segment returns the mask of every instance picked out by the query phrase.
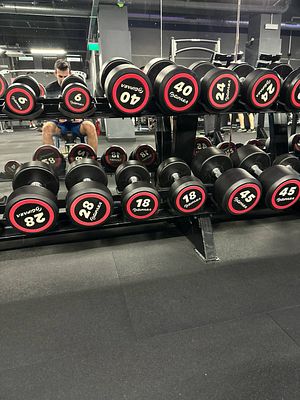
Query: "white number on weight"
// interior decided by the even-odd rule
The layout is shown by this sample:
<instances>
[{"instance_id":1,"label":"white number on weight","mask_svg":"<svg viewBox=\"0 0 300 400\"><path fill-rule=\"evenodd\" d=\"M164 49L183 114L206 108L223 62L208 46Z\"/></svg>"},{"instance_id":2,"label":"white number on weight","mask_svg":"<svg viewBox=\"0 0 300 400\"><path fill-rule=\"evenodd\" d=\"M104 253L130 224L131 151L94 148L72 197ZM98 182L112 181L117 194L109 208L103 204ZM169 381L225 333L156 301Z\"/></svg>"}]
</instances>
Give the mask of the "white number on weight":
<instances>
[{"instance_id":1,"label":"white number on weight","mask_svg":"<svg viewBox=\"0 0 300 400\"><path fill-rule=\"evenodd\" d=\"M188 193L184 196L183 195L183 199L184 199L186 203L188 203L193 200L195 200L197 196L196 197L196 192L194 191L192 191Z\"/></svg>"},{"instance_id":2,"label":"white number on weight","mask_svg":"<svg viewBox=\"0 0 300 400\"><path fill-rule=\"evenodd\" d=\"M140 153L141 157L141 158L146 159L144 158L149 157L150 154L149 153L147 150L145 150Z\"/></svg>"},{"instance_id":3,"label":"white number on weight","mask_svg":"<svg viewBox=\"0 0 300 400\"><path fill-rule=\"evenodd\" d=\"M216 94L216 100L223 101L224 101L225 97L225 87L226 87L225 83L220 83L216 85L218 90L220 91Z\"/></svg>"},{"instance_id":4,"label":"white number on weight","mask_svg":"<svg viewBox=\"0 0 300 400\"><path fill-rule=\"evenodd\" d=\"M288 187L285 188L280 191L279 196L285 197L286 196L291 196L295 195L295 193L297 189L294 185L293 187L288 188Z\"/></svg>"},{"instance_id":5,"label":"white number on weight","mask_svg":"<svg viewBox=\"0 0 300 400\"><path fill-rule=\"evenodd\" d=\"M123 92L120 97L120 101L125 104L126 102L127 104L130 100L130 105L134 105L140 101L141 97L137 96L135 93L131 95L130 94L129 92Z\"/></svg>"},{"instance_id":6,"label":"white number on weight","mask_svg":"<svg viewBox=\"0 0 300 400\"><path fill-rule=\"evenodd\" d=\"M181 92L182 92L183 95L187 97L188 96L190 95L193 89L191 85L186 85L185 82L181 81L182 82L177 83L174 87L178 93Z\"/></svg>"},{"instance_id":7,"label":"white number on weight","mask_svg":"<svg viewBox=\"0 0 300 400\"><path fill-rule=\"evenodd\" d=\"M113 159L120 159L120 153L118 152L111 152L110 154L110 158Z\"/></svg>"},{"instance_id":8,"label":"white number on weight","mask_svg":"<svg viewBox=\"0 0 300 400\"><path fill-rule=\"evenodd\" d=\"M79 212L79 216L88 219L91 213L91 211L94 207L94 204L88 201L85 201L82 206L83 207Z\"/></svg>"},{"instance_id":9,"label":"white number on weight","mask_svg":"<svg viewBox=\"0 0 300 400\"><path fill-rule=\"evenodd\" d=\"M143 207L149 207L150 203L150 199L139 199L136 201L137 205L138 208Z\"/></svg>"},{"instance_id":10,"label":"white number on weight","mask_svg":"<svg viewBox=\"0 0 300 400\"><path fill-rule=\"evenodd\" d=\"M75 95L74 99L76 102L80 102L82 99L82 97L80 93L76 94L78 95Z\"/></svg>"},{"instance_id":11,"label":"white number on weight","mask_svg":"<svg viewBox=\"0 0 300 400\"><path fill-rule=\"evenodd\" d=\"M18 100L19 104L24 105L27 101L28 103L28 99L25 97L19 97Z\"/></svg>"},{"instance_id":12,"label":"white number on weight","mask_svg":"<svg viewBox=\"0 0 300 400\"><path fill-rule=\"evenodd\" d=\"M41 160L41 161L48 164L55 164L55 159L52 157L44 159Z\"/></svg>"},{"instance_id":13,"label":"white number on weight","mask_svg":"<svg viewBox=\"0 0 300 400\"><path fill-rule=\"evenodd\" d=\"M266 89L265 93L261 95L261 99L265 102L267 102L267 101L269 97L269 95L271 95L275 92L275 88L273 84L271 83Z\"/></svg>"},{"instance_id":14,"label":"white number on weight","mask_svg":"<svg viewBox=\"0 0 300 400\"><path fill-rule=\"evenodd\" d=\"M41 213L35 214L34 213L33 217L26 217L24 220L25 223L27 227L32 227L36 224L34 223L41 223L45 222L44 214L42 211Z\"/></svg>"},{"instance_id":15,"label":"white number on weight","mask_svg":"<svg viewBox=\"0 0 300 400\"><path fill-rule=\"evenodd\" d=\"M245 190L247 191L244 191L240 193L240 197L245 200L246 203L248 203L252 201L256 198L255 194L251 194L249 190Z\"/></svg>"},{"instance_id":16,"label":"white number on weight","mask_svg":"<svg viewBox=\"0 0 300 400\"><path fill-rule=\"evenodd\" d=\"M86 150L78 150L77 157L76 155L75 160L82 160L80 159L85 158L89 155L84 151Z\"/></svg>"}]
</instances>

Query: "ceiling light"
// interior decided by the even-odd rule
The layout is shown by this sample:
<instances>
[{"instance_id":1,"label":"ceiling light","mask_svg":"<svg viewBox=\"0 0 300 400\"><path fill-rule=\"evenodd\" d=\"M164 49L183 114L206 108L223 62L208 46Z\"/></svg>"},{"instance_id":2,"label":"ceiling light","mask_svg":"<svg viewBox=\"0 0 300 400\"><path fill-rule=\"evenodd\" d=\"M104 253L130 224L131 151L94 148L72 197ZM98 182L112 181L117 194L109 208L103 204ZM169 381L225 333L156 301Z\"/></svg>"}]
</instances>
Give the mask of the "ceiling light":
<instances>
[{"instance_id":1,"label":"ceiling light","mask_svg":"<svg viewBox=\"0 0 300 400\"><path fill-rule=\"evenodd\" d=\"M25 54L21 51L15 50L7 50L5 51L7 56L10 57L17 57L22 56Z\"/></svg>"},{"instance_id":2,"label":"ceiling light","mask_svg":"<svg viewBox=\"0 0 300 400\"><path fill-rule=\"evenodd\" d=\"M43 48L34 48L30 49L31 54L48 55L62 55L66 54L66 51L62 49L57 49L49 48L51 49Z\"/></svg>"}]
</instances>

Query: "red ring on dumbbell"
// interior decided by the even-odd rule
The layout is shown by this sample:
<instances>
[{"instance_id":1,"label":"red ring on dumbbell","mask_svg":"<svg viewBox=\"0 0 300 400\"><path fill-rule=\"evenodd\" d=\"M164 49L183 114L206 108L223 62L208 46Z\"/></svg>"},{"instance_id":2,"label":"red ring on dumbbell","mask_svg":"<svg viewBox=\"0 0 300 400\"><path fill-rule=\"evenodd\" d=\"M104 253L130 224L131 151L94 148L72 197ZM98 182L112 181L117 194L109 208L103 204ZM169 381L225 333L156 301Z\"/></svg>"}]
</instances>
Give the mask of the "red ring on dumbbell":
<instances>
[{"instance_id":1,"label":"red ring on dumbbell","mask_svg":"<svg viewBox=\"0 0 300 400\"><path fill-rule=\"evenodd\" d=\"M259 186L253 183L248 183L250 184L245 184L240 186L232 192L229 198L228 203L228 207L229 211L233 214L238 215L244 214L250 212L258 203L261 197L261 190ZM248 208L243 210L237 210L233 208L232 203L234 198L236 194L242 190L249 189L247 188L251 188L255 189L257 194L256 199L252 205Z\"/></svg>"},{"instance_id":2,"label":"red ring on dumbbell","mask_svg":"<svg viewBox=\"0 0 300 400\"><path fill-rule=\"evenodd\" d=\"M27 233L39 233L44 231L48 229L53 223L55 218L55 214L53 210L48 203L45 202L41 200L35 199L26 199L16 203L13 205L9 212L9 219L12 226L21 231ZM23 227L16 222L15 217L15 211L20 207L27 204L34 204L39 205L43 207L48 211L49 215L49 219L48 223L44 226L37 229L28 229Z\"/></svg>"},{"instance_id":3,"label":"red ring on dumbbell","mask_svg":"<svg viewBox=\"0 0 300 400\"><path fill-rule=\"evenodd\" d=\"M83 88L75 87L77 88L72 88L67 91L67 95L65 95L65 103L68 109L69 110L75 113L82 113L86 111L89 108L90 104L90 97L88 93ZM83 94L86 100L86 105L80 108L76 108L73 106L71 104L69 100L70 95L74 92L75 91L79 92Z\"/></svg>"},{"instance_id":4,"label":"red ring on dumbbell","mask_svg":"<svg viewBox=\"0 0 300 400\"><path fill-rule=\"evenodd\" d=\"M46 93L45 88L41 83L39 83L40 93L40 97L44 97Z\"/></svg>"},{"instance_id":5,"label":"red ring on dumbbell","mask_svg":"<svg viewBox=\"0 0 300 400\"><path fill-rule=\"evenodd\" d=\"M117 79L117 80L114 85L112 91L112 96L115 106L121 111L127 114L133 114L143 110L145 106L146 106L149 100L150 96L150 90L147 81L142 77L136 74L130 73L132 74L126 74ZM117 90L119 86L122 81L126 80L127 79L135 79L139 81L143 86L145 90L145 97L141 105L137 107L132 109L128 109L122 106L119 101L116 94Z\"/></svg>"},{"instance_id":6,"label":"red ring on dumbbell","mask_svg":"<svg viewBox=\"0 0 300 400\"><path fill-rule=\"evenodd\" d=\"M291 179L284 182L275 189L272 195L271 199L271 203L274 209L279 210L283 210L288 208L295 204L299 199L300 197L300 181L292 179ZM295 184L298 188L298 196L291 202L286 205L281 206L277 204L276 205L275 198L278 192L279 191L285 186L291 184Z\"/></svg>"},{"instance_id":7,"label":"red ring on dumbbell","mask_svg":"<svg viewBox=\"0 0 300 400\"><path fill-rule=\"evenodd\" d=\"M95 226L101 224L106 221L109 216L110 216L111 210L111 205L109 201L103 196L99 194L93 193L88 193L82 195L78 197L71 203L70 210L70 214L72 219L77 223L83 226ZM76 214L75 212L75 208L78 203L79 202L87 198L92 198L90 197L96 198L104 203L106 207L106 211L103 217L99 220L92 222L85 222L79 219Z\"/></svg>"},{"instance_id":8,"label":"red ring on dumbbell","mask_svg":"<svg viewBox=\"0 0 300 400\"><path fill-rule=\"evenodd\" d=\"M224 74L215 78L211 84L209 88L208 94L208 98L210 102L214 107L219 109L226 108L229 106L234 103L238 96L239 92L239 82L235 75L229 74ZM216 103L214 99L213 100L212 92L217 82L225 78L231 79L234 83L235 85L235 91L233 96L232 99L225 103L221 104Z\"/></svg>"},{"instance_id":9,"label":"red ring on dumbbell","mask_svg":"<svg viewBox=\"0 0 300 400\"><path fill-rule=\"evenodd\" d=\"M198 84L195 78L189 74L185 73L180 73L175 75L169 80L164 89L164 99L166 104L171 110L176 111L184 111L190 108L194 105L197 100L199 92ZM191 101L186 105L182 107L177 107L172 104L169 99L167 93L171 84L175 81L173 80L182 79L180 78L185 78L190 80L192 82L194 89L195 92L193 97Z\"/></svg>"},{"instance_id":10,"label":"red ring on dumbbell","mask_svg":"<svg viewBox=\"0 0 300 400\"><path fill-rule=\"evenodd\" d=\"M10 110L16 114L21 115L25 114L29 114L34 108L35 105L32 93L28 92L27 89L23 88L14 88L10 90L8 89L7 95L5 97L5 102L9 107ZM29 106L26 110L22 110L15 108L15 106L11 103L11 99L12 95L16 92L23 93L29 100Z\"/></svg>"},{"instance_id":11,"label":"red ring on dumbbell","mask_svg":"<svg viewBox=\"0 0 300 400\"><path fill-rule=\"evenodd\" d=\"M126 206L126 213L134 219L138 219L140 220L149 218L157 212L159 206L159 202L156 196L153 194L149 192L147 192L143 191L145 192L140 192L135 194L127 201ZM154 205L153 210L149 213L145 215L139 216L131 212L130 207L132 203L137 197L141 197L142 196L146 196L152 198L153 202L154 200Z\"/></svg>"},{"instance_id":12,"label":"red ring on dumbbell","mask_svg":"<svg viewBox=\"0 0 300 400\"><path fill-rule=\"evenodd\" d=\"M300 84L300 79L295 85L292 90L291 97L291 102L296 108L300 108L300 102L297 101L295 97L295 93Z\"/></svg>"},{"instance_id":13,"label":"red ring on dumbbell","mask_svg":"<svg viewBox=\"0 0 300 400\"><path fill-rule=\"evenodd\" d=\"M272 104L276 101L277 96L279 95L280 89L280 82L279 78L275 75L271 74L267 74L259 78L254 85L252 89L251 96L252 103L257 107L260 108L265 108ZM275 94L272 98L272 99L267 102L263 104L258 102L255 98L255 93L256 89L260 82L268 79L270 79L275 80L277 87Z\"/></svg>"},{"instance_id":14,"label":"red ring on dumbbell","mask_svg":"<svg viewBox=\"0 0 300 400\"><path fill-rule=\"evenodd\" d=\"M177 209L184 213L191 213L196 211L202 207L206 200L206 193L204 189L198 186L193 185L185 188L180 191L176 197L176 205ZM185 192L189 191L191 190L195 190L201 193L202 197L202 199L200 203L195 207L191 209L184 209L180 204L180 199Z\"/></svg>"}]
</instances>

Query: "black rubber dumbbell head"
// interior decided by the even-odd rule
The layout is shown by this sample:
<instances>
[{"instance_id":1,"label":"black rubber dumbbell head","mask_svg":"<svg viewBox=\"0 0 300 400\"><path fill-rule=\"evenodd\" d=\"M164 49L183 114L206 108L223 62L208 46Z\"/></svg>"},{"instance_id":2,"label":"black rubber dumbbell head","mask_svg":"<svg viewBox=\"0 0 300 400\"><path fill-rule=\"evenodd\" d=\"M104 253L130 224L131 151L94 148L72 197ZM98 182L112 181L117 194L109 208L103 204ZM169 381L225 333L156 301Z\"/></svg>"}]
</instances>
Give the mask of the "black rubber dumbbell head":
<instances>
[{"instance_id":1,"label":"black rubber dumbbell head","mask_svg":"<svg viewBox=\"0 0 300 400\"><path fill-rule=\"evenodd\" d=\"M118 112L123 114L130 115L140 113L147 107L152 95L152 87L149 79L145 73L135 66L131 64L123 64L115 67L109 72L105 80L104 88L106 96L112 108Z\"/></svg>"},{"instance_id":2,"label":"black rubber dumbbell head","mask_svg":"<svg viewBox=\"0 0 300 400\"><path fill-rule=\"evenodd\" d=\"M14 175L13 184L14 192L8 197L5 213L8 220L14 228L26 234L33 234L44 233L55 226L58 216L58 209L56 196L59 186L58 178L50 167L44 163L37 161L33 161L24 164L19 167Z\"/></svg>"},{"instance_id":3,"label":"black rubber dumbbell head","mask_svg":"<svg viewBox=\"0 0 300 400\"><path fill-rule=\"evenodd\" d=\"M280 92L280 101L284 104L287 109L292 110L299 110L300 108L300 69L291 72L288 76L284 81Z\"/></svg>"},{"instance_id":4,"label":"black rubber dumbbell head","mask_svg":"<svg viewBox=\"0 0 300 400\"><path fill-rule=\"evenodd\" d=\"M261 68L250 72L242 83L241 88L241 100L245 103L250 107L257 110L264 109L270 107L274 104L278 97L280 92L281 85L281 81L278 75L275 71Z\"/></svg>"},{"instance_id":5,"label":"black rubber dumbbell head","mask_svg":"<svg viewBox=\"0 0 300 400\"><path fill-rule=\"evenodd\" d=\"M127 161L127 154L124 148L120 146L116 145L111 145L113 146L108 147L104 153L101 158L101 161L102 165L112 171L114 171L122 164L126 161Z\"/></svg>"},{"instance_id":6,"label":"black rubber dumbbell head","mask_svg":"<svg viewBox=\"0 0 300 400\"><path fill-rule=\"evenodd\" d=\"M216 68L213 64L206 62L199 62L191 64L190 69L194 71L200 81L200 101L212 110L224 110L230 108L236 100L239 94L240 86L239 80L237 75L233 70L222 68Z\"/></svg>"},{"instance_id":7,"label":"black rubber dumbbell head","mask_svg":"<svg viewBox=\"0 0 300 400\"><path fill-rule=\"evenodd\" d=\"M75 161L77 160L81 160L85 158L90 158L96 160L97 158L97 154L96 154L94 149L89 145L84 143L79 143L72 147L68 155L68 159L70 164Z\"/></svg>"},{"instance_id":8,"label":"black rubber dumbbell head","mask_svg":"<svg viewBox=\"0 0 300 400\"><path fill-rule=\"evenodd\" d=\"M283 80L287 78L287 77L293 70L293 69L289 64L279 63L272 63L269 65L269 69L271 69L277 73Z\"/></svg>"},{"instance_id":9,"label":"black rubber dumbbell head","mask_svg":"<svg viewBox=\"0 0 300 400\"><path fill-rule=\"evenodd\" d=\"M41 186L47 189L53 193L57 195L59 188L59 180L57 176L53 171L50 166L42 162L38 161L32 161L23 164L19 167L15 173L12 185L14 190L21 187L26 185L30 185L36 182L41 183Z\"/></svg>"},{"instance_id":10,"label":"black rubber dumbbell head","mask_svg":"<svg viewBox=\"0 0 300 400\"><path fill-rule=\"evenodd\" d=\"M7 89L4 96L5 101L5 105L9 111L17 115L27 115L33 112L36 106L37 99L40 95L40 89L37 81L33 77L25 75L21 75L16 78L13 83Z\"/></svg>"},{"instance_id":11,"label":"black rubber dumbbell head","mask_svg":"<svg viewBox=\"0 0 300 400\"><path fill-rule=\"evenodd\" d=\"M43 162L47 164L54 170L56 174L60 175L64 173L66 164L65 158L64 157L58 148L52 145L42 145L38 147L34 153L33 157L33 161L39 161Z\"/></svg>"},{"instance_id":12,"label":"black rubber dumbbell head","mask_svg":"<svg viewBox=\"0 0 300 400\"><path fill-rule=\"evenodd\" d=\"M172 175L177 174L179 178L186 176L190 176L191 172L190 167L182 160L176 157L170 157L162 162L157 169L157 173L158 183L160 187L168 187L172 185L173 181Z\"/></svg>"},{"instance_id":13,"label":"black rubber dumbbell head","mask_svg":"<svg viewBox=\"0 0 300 400\"><path fill-rule=\"evenodd\" d=\"M138 181L146 182L150 182L150 175L146 167L141 163L135 160L128 160L117 168L115 175L116 184L119 191L123 191L126 186L130 184L130 178L133 176L137 177Z\"/></svg>"},{"instance_id":14,"label":"black rubber dumbbell head","mask_svg":"<svg viewBox=\"0 0 300 400\"><path fill-rule=\"evenodd\" d=\"M100 83L102 88L104 89L105 85L105 81L109 73L116 67L120 65L127 64L131 64L132 66L132 62L124 58L120 57L115 57L107 61L102 65L100 73Z\"/></svg>"},{"instance_id":15,"label":"black rubber dumbbell head","mask_svg":"<svg viewBox=\"0 0 300 400\"><path fill-rule=\"evenodd\" d=\"M173 65L177 65L172 61L167 59L161 58L154 58L149 61L143 68L143 72L147 75L153 87L156 78L161 71L163 69L168 66Z\"/></svg>"},{"instance_id":16,"label":"black rubber dumbbell head","mask_svg":"<svg viewBox=\"0 0 300 400\"><path fill-rule=\"evenodd\" d=\"M299 158L294 155L287 153L279 156L273 161L273 165L280 165L289 166L293 169L298 172L300 172L300 162Z\"/></svg>"},{"instance_id":17,"label":"black rubber dumbbell head","mask_svg":"<svg viewBox=\"0 0 300 400\"><path fill-rule=\"evenodd\" d=\"M84 182L84 179L89 179L95 182L98 182L107 185L108 182L106 173L105 172L98 162L92 159L85 158L85 159L75 161L71 164L69 169L65 178L65 184L68 190L69 190L75 185L80 182Z\"/></svg>"},{"instance_id":18,"label":"black rubber dumbbell head","mask_svg":"<svg viewBox=\"0 0 300 400\"><path fill-rule=\"evenodd\" d=\"M0 98L4 98L3 97L8 87L8 83L5 77L1 74L0 75Z\"/></svg>"},{"instance_id":19,"label":"black rubber dumbbell head","mask_svg":"<svg viewBox=\"0 0 300 400\"><path fill-rule=\"evenodd\" d=\"M66 210L72 221L72 222L81 227L94 227L104 224L110 216L114 207L113 198L110 191L106 186L108 181L105 172L98 162L92 159L88 159L84 159L75 161L71 164L65 179L66 186L69 191L68 192L66 200Z\"/></svg>"},{"instance_id":20,"label":"black rubber dumbbell head","mask_svg":"<svg viewBox=\"0 0 300 400\"><path fill-rule=\"evenodd\" d=\"M251 173L253 172L252 168L255 164L259 169L264 170L270 166L271 166L271 160L268 154L259 148L251 144L248 144L238 149L231 155L231 159L235 167L243 168L244 169Z\"/></svg>"},{"instance_id":21,"label":"black rubber dumbbell head","mask_svg":"<svg viewBox=\"0 0 300 400\"><path fill-rule=\"evenodd\" d=\"M207 196L205 188L202 182L197 178L191 176L191 171L188 165L182 160L176 157L170 157L162 162L157 169L157 175L159 186L164 187L170 187L168 200L172 208L173 209L182 214L191 214L199 211L204 204Z\"/></svg>"},{"instance_id":22,"label":"black rubber dumbbell head","mask_svg":"<svg viewBox=\"0 0 300 400\"><path fill-rule=\"evenodd\" d=\"M214 147L209 147L204 149L195 156L192 162L192 170L196 176L200 178L203 182L208 183L214 183L216 179L214 172L215 169L217 169L222 173L227 170L233 167L231 159L223 153L223 151Z\"/></svg>"}]
</instances>

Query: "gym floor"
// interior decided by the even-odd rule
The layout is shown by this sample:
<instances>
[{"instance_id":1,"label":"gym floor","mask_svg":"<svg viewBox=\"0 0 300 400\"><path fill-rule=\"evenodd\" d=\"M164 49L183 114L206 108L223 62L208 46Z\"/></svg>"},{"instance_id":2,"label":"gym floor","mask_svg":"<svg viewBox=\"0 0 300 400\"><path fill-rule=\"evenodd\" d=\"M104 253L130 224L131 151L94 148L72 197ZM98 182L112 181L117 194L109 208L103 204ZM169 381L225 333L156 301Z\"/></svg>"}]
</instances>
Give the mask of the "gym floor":
<instances>
[{"instance_id":1,"label":"gym floor","mask_svg":"<svg viewBox=\"0 0 300 400\"><path fill-rule=\"evenodd\" d=\"M7 400L121 400L175 400L299 400L300 382L300 328L299 211L293 215L235 222L220 222L213 225L219 262L206 264L196 254L191 243L174 228L162 225L158 231L151 228L125 236L113 236L106 239L30 248L2 252L0 262L0 399ZM27 132L26 147L14 135L10 149L1 141L1 152L25 162L41 139L37 132ZM150 143L149 138L138 137L138 141ZM17 157L16 150L25 155L23 159Z\"/></svg>"}]
</instances>

